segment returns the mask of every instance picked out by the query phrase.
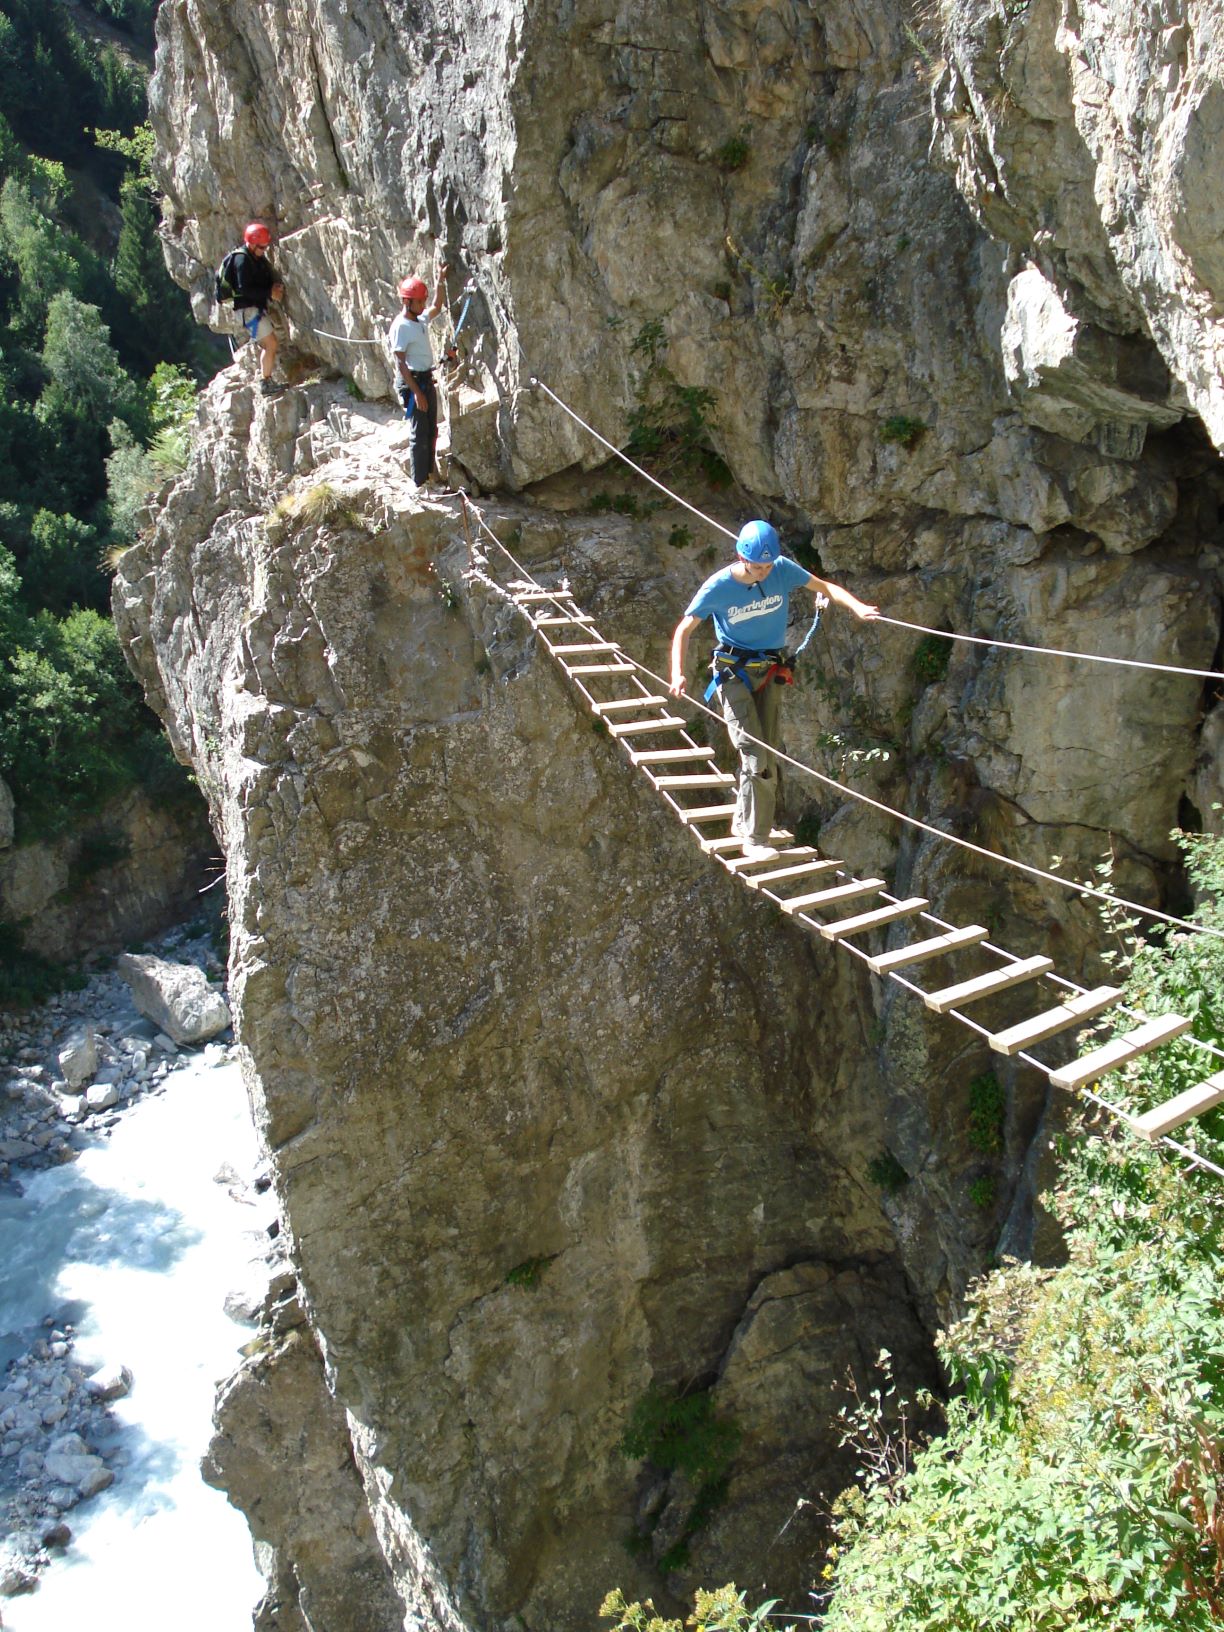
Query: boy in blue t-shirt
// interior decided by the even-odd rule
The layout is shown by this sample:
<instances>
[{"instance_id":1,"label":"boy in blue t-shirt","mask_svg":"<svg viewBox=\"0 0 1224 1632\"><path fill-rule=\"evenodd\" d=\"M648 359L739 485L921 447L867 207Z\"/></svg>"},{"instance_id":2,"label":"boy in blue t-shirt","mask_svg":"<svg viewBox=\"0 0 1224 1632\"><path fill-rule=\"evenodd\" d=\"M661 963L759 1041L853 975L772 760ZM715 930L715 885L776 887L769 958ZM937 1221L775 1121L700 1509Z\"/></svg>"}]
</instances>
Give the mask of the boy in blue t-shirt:
<instances>
[{"instance_id":1,"label":"boy in blue t-shirt","mask_svg":"<svg viewBox=\"0 0 1224 1632\"><path fill-rule=\"evenodd\" d=\"M737 537L737 561L709 577L696 593L672 635L670 695L682 697L687 689L684 671L690 635L706 617L712 618L718 642L714 658L714 673L730 738L740 758L740 776L732 832L742 839L745 858L764 861L775 853L769 844L777 792L781 684L774 684L786 639L789 592L804 587L866 620L879 616L878 607L862 602L837 584L816 577L782 554L778 533L766 521L748 522ZM749 733L768 747L746 740Z\"/></svg>"}]
</instances>

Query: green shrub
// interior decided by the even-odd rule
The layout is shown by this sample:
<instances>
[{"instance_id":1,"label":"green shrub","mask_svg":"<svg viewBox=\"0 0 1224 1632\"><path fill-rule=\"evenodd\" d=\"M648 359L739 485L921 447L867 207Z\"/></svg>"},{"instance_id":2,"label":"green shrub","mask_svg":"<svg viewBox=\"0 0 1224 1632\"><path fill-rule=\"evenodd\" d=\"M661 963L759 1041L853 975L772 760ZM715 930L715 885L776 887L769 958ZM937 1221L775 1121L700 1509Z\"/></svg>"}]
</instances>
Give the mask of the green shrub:
<instances>
[{"instance_id":1,"label":"green shrub","mask_svg":"<svg viewBox=\"0 0 1224 1632\"><path fill-rule=\"evenodd\" d=\"M716 1416L709 1391L676 1392L653 1387L634 1404L619 1446L624 1457L634 1459L643 1458L662 1474L680 1473L695 1492L679 1536L656 1560L664 1572L682 1568L688 1562L690 1541L707 1523L726 1497L730 1468L741 1438L739 1427L729 1418ZM638 1530L626 1545L643 1551L649 1542L650 1532Z\"/></svg>"},{"instance_id":2,"label":"green shrub","mask_svg":"<svg viewBox=\"0 0 1224 1632\"><path fill-rule=\"evenodd\" d=\"M555 1255L531 1257L516 1265L507 1272L504 1278L505 1285L531 1291L537 1290L541 1283L545 1272L555 1256Z\"/></svg>"},{"instance_id":3,"label":"green shrub","mask_svg":"<svg viewBox=\"0 0 1224 1632\"><path fill-rule=\"evenodd\" d=\"M975 1208L985 1211L991 1210L997 1204L998 1186L996 1178L991 1175L982 1175L972 1180L968 1187L968 1196L971 1203Z\"/></svg>"},{"instance_id":4,"label":"green shrub","mask_svg":"<svg viewBox=\"0 0 1224 1632\"><path fill-rule=\"evenodd\" d=\"M923 420L903 415L895 415L884 419L879 430L879 439L884 445L893 444L898 445L910 452L918 443L928 428Z\"/></svg>"},{"instance_id":5,"label":"green shrub","mask_svg":"<svg viewBox=\"0 0 1224 1632\"><path fill-rule=\"evenodd\" d=\"M751 158L751 146L745 135L741 133L727 140L714 152L714 161L717 167L725 173L732 173L745 167Z\"/></svg>"},{"instance_id":6,"label":"green shrub","mask_svg":"<svg viewBox=\"0 0 1224 1632\"><path fill-rule=\"evenodd\" d=\"M968 1088L969 1109L968 1128L969 1143L976 1149L988 1155L1002 1154L1006 1107L1006 1094L996 1075L990 1071L971 1079Z\"/></svg>"},{"instance_id":7,"label":"green shrub","mask_svg":"<svg viewBox=\"0 0 1224 1632\"><path fill-rule=\"evenodd\" d=\"M910 660L911 671L918 683L925 686L939 682L945 677L951 658L951 641L932 633L921 638Z\"/></svg>"},{"instance_id":8,"label":"green shrub","mask_svg":"<svg viewBox=\"0 0 1224 1632\"><path fill-rule=\"evenodd\" d=\"M904 1167L891 1151L885 1149L867 1163L867 1178L885 1194L896 1194L909 1182L910 1176Z\"/></svg>"}]
</instances>

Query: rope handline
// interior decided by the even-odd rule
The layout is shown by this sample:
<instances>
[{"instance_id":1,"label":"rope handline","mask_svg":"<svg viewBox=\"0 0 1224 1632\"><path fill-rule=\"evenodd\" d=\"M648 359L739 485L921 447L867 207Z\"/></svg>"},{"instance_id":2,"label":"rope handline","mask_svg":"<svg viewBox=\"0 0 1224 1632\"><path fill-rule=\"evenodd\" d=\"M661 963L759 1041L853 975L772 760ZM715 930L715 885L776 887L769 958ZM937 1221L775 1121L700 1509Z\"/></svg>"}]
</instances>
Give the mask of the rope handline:
<instances>
[{"instance_id":1,"label":"rope handline","mask_svg":"<svg viewBox=\"0 0 1224 1632\"><path fill-rule=\"evenodd\" d=\"M1224 681L1224 673L1154 662L1053 648L938 630L880 613L875 621L956 642L1033 654L1049 655L1064 658L1199 678Z\"/></svg>"},{"instance_id":2,"label":"rope handline","mask_svg":"<svg viewBox=\"0 0 1224 1632\"><path fill-rule=\"evenodd\" d=\"M381 346L386 342L381 339L368 339L336 334L315 327L310 331L317 335L344 343L356 345Z\"/></svg>"},{"instance_id":3,"label":"rope handline","mask_svg":"<svg viewBox=\"0 0 1224 1632\"><path fill-rule=\"evenodd\" d=\"M1133 902L1092 885L1071 880L1017 859L994 852L891 807L858 790L843 784L776 748L772 748L776 757L796 770L810 776L827 786L903 823L974 854L994 861L1077 894L1094 897L1131 912L1193 933L1224 940L1224 931L1200 924ZM472 512L483 529L519 572L537 588L541 588L484 521L477 509L472 505ZM670 690L670 681L642 664L618 647L628 663L666 690ZM686 693L686 699L696 708L719 724L725 724L723 716ZM771 748L761 739L746 731L741 734L756 746Z\"/></svg>"},{"instance_id":4,"label":"rope handline","mask_svg":"<svg viewBox=\"0 0 1224 1632\"><path fill-rule=\"evenodd\" d=\"M735 539L737 534L714 520L688 501L672 491L610 442L584 420L534 374L529 374L529 383L543 391L565 412L600 443L642 477L670 498L728 538Z\"/></svg>"},{"instance_id":5,"label":"rope handline","mask_svg":"<svg viewBox=\"0 0 1224 1632\"><path fill-rule=\"evenodd\" d=\"M469 546L469 565L465 577L482 583L515 609L534 628L534 620L514 598L512 590L496 582L485 569L487 558L472 539L466 522L470 513L521 575L525 586L544 591L545 587L517 559L487 523L465 494L460 494ZM1154 1142L1168 1147L1189 1163L1224 1180L1224 1168L1166 1134L1161 1134ZM1133 1119L1124 1109L1084 1086L1077 1091L1131 1129ZM924 991L896 970L890 970L887 977L914 996L925 997ZM953 1015L977 1034L987 1039L992 1035L989 1029L958 1009ZM1018 1050L1016 1057L1049 1078L1050 1068L1027 1050ZM1080 994L1086 989L1052 971L1041 977ZM1221 1057L1224 1052L1190 1033L1183 1040L1214 1056ZM870 953L847 938L838 943L866 964ZM982 950L994 953L1011 962L1021 961L1017 954L983 941ZM924 910L916 916L946 930L957 927ZM618 648L635 669L660 683L667 684ZM1126 1005L1119 1005L1119 1012L1140 1020L1147 1017ZM795 919L812 927L820 927L807 913L795 913ZM571 590L564 586L555 592L555 599L572 598ZM882 889L878 892L882 900L895 902L898 898ZM702 710L713 718L720 719L711 709Z\"/></svg>"},{"instance_id":6,"label":"rope handline","mask_svg":"<svg viewBox=\"0 0 1224 1632\"><path fill-rule=\"evenodd\" d=\"M1129 658L1107 656L942 631L882 614L875 621L953 641L1008 650L1112 665L1198 678L1224 681L1224 672L1190 668ZM536 375L529 372L530 384L542 390L571 418L613 454L655 487L725 536L734 539L736 534L669 489L598 432ZM520 344L519 349L530 372L530 364Z\"/></svg>"}]
</instances>

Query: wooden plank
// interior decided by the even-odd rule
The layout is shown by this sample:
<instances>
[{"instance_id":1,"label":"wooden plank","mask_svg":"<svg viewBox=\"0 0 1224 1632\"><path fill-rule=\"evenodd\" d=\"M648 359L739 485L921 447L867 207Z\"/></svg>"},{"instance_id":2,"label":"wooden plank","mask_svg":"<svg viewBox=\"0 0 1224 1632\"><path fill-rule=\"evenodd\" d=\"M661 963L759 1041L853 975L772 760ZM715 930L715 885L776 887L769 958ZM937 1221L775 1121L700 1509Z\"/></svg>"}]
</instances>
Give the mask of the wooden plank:
<instances>
[{"instance_id":1,"label":"wooden plank","mask_svg":"<svg viewBox=\"0 0 1224 1632\"><path fill-rule=\"evenodd\" d=\"M573 600L572 592L565 590L541 590L520 591L512 596L516 604L525 605L530 603L562 599Z\"/></svg>"},{"instance_id":2,"label":"wooden plank","mask_svg":"<svg viewBox=\"0 0 1224 1632\"><path fill-rule=\"evenodd\" d=\"M686 722L680 717L666 715L658 718L607 725L609 734L616 738L624 737L636 734L681 729L685 727Z\"/></svg>"},{"instance_id":3,"label":"wooden plank","mask_svg":"<svg viewBox=\"0 0 1224 1632\"><path fill-rule=\"evenodd\" d=\"M913 916L927 908L930 903L926 898L912 898L878 909L820 926L820 934L824 939L835 942L843 938L865 932L909 916Z\"/></svg>"},{"instance_id":4,"label":"wooden plank","mask_svg":"<svg viewBox=\"0 0 1224 1632\"><path fill-rule=\"evenodd\" d=\"M935 1012L941 1014L1017 986L1048 972L1054 967L1053 960L1044 956L1036 956L1003 966L987 973L936 991L922 994L925 1005Z\"/></svg>"},{"instance_id":5,"label":"wooden plank","mask_svg":"<svg viewBox=\"0 0 1224 1632\"><path fill-rule=\"evenodd\" d=\"M712 750L705 746L685 747L670 749L636 750L625 744L626 749L630 762L636 766L647 766L674 763L692 763L698 761L713 762L714 756Z\"/></svg>"},{"instance_id":6,"label":"wooden plank","mask_svg":"<svg viewBox=\"0 0 1224 1632\"><path fill-rule=\"evenodd\" d=\"M1169 1100L1136 1117L1127 1118L1132 1127L1143 1136L1154 1141L1172 1130L1224 1101L1224 1070Z\"/></svg>"},{"instance_id":7,"label":"wooden plank","mask_svg":"<svg viewBox=\"0 0 1224 1632\"><path fill-rule=\"evenodd\" d=\"M667 699L662 696L644 694L636 697L618 699L592 703L592 709L597 715L617 711L666 705Z\"/></svg>"},{"instance_id":8,"label":"wooden plank","mask_svg":"<svg viewBox=\"0 0 1224 1632\"><path fill-rule=\"evenodd\" d=\"M532 619L534 627L538 629L547 627L568 626L587 628L594 628L593 620L585 614L579 613L575 616L550 615Z\"/></svg>"},{"instance_id":9,"label":"wooden plank","mask_svg":"<svg viewBox=\"0 0 1224 1632\"><path fill-rule=\"evenodd\" d=\"M951 930L936 936L885 952L867 960L868 966L875 974L883 974L940 956L955 950L979 943L987 938L988 931L984 926L972 925Z\"/></svg>"},{"instance_id":10,"label":"wooden plank","mask_svg":"<svg viewBox=\"0 0 1224 1632\"><path fill-rule=\"evenodd\" d=\"M609 664L572 665L567 664L563 665L570 676L577 676L595 674L629 674L634 672L634 665L630 663L611 663Z\"/></svg>"},{"instance_id":11,"label":"wooden plank","mask_svg":"<svg viewBox=\"0 0 1224 1632\"><path fill-rule=\"evenodd\" d=\"M732 817L737 809L734 803L690 808L680 811L682 822L695 824ZM733 841L729 839L714 841L702 841L702 848L709 848L710 842L743 844L737 836Z\"/></svg>"},{"instance_id":12,"label":"wooden plank","mask_svg":"<svg viewBox=\"0 0 1224 1632\"><path fill-rule=\"evenodd\" d=\"M714 854L721 860L724 851L742 848L744 842L740 836L734 835L699 840L702 849L708 854ZM770 845L776 847L782 847L793 841L793 834L783 830L773 829L770 836ZM725 807L727 815L734 815L736 806ZM734 870L735 863L733 859L723 863Z\"/></svg>"},{"instance_id":13,"label":"wooden plank","mask_svg":"<svg viewBox=\"0 0 1224 1632\"><path fill-rule=\"evenodd\" d=\"M834 903L857 898L874 893L884 886L884 880L880 879L853 880L846 884L811 894L790 898L774 897L781 909L789 914L814 906Z\"/></svg>"},{"instance_id":14,"label":"wooden plank","mask_svg":"<svg viewBox=\"0 0 1224 1632\"><path fill-rule=\"evenodd\" d=\"M774 856L757 861L750 861L744 856L720 857L722 864L735 874L755 866L806 861L817 856L818 852L810 846L798 846L788 849L781 849L771 839L770 846L776 852ZM758 882L764 875L757 874L756 878Z\"/></svg>"},{"instance_id":15,"label":"wooden plank","mask_svg":"<svg viewBox=\"0 0 1224 1632\"><path fill-rule=\"evenodd\" d=\"M844 864L839 861L820 858L791 866L787 866L764 873L740 874L751 888L761 888L801 877L813 877L821 873L833 871Z\"/></svg>"},{"instance_id":16,"label":"wooden plank","mask_svg":"<svg viewBox=\"0 0 1224 1632\"><path fill-rule=\"evenodd\" d=\"M617 651L620 649L618 643L603 641L579 644L562 644L554 645L546 640L545 644L552 655L560 657Z\"/></svg>"},{"instance_id":17,"label":"wooden plank","mask_svg":"<svg viewBox=\"0 0 1224 1632\"><path fill-rule=\"evenodd\" d=\"M728 773L713 772L707 775L688 775L655 777L647 771L656 789L670 791L733 786L736 778Z\"/></svg>"},{"instance_id":18,"label":"wooden plank","mask_svg":"<svg viewBox=\"0 0 1224 1632\"><path fill-rule=\"evenodd\" d=\"M1135 1058L1174 1039L1190 1028L1191 1020L1175 1015L1166 1015L1147 1021L1136 1029L1049 1074L1053 1086L1074 1090L1082 1087Z\"/></svg>"},{"instance_id":19,"label":"wooden plank","mask_svg":"<svg viewBox=\"0 0 1224 1632\"><path fill-rule=\"evenodd\" d=\"M1102 986L1082 994L1074 995L1059 1005L987 1038L988 1045L995 1051L1009 1056L1045 1040L1098 1014L1119 1001L1122 995L1119 989Z\"/></svg>"}]
</instances>

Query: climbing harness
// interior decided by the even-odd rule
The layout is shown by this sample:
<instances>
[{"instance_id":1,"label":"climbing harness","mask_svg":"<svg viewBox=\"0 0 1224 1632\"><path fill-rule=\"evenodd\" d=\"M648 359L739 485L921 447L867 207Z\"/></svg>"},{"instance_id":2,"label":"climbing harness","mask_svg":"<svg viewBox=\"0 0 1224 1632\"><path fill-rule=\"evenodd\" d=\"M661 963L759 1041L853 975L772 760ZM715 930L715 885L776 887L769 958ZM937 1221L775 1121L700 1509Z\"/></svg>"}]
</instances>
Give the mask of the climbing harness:
<instances>
[{"instance_id":1,"label":"climbing harness","mask_svg":"<svg viewBox=\"0 0 1224 1632\"><path fill-rule=\"evenodd\" d=\"M794 684L793 661L785 651L758 652L725 644L716 646L712 654L712 677L704 692L704 700L708 703L730 679L738 680L754 696L770 683L789 685Z\"/></svg>"}]
</instances>

